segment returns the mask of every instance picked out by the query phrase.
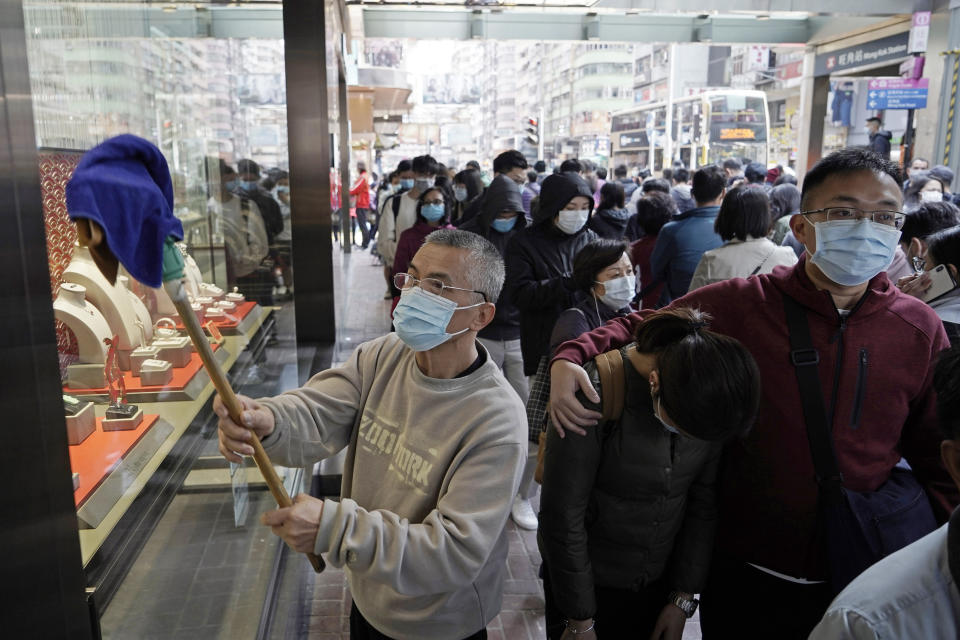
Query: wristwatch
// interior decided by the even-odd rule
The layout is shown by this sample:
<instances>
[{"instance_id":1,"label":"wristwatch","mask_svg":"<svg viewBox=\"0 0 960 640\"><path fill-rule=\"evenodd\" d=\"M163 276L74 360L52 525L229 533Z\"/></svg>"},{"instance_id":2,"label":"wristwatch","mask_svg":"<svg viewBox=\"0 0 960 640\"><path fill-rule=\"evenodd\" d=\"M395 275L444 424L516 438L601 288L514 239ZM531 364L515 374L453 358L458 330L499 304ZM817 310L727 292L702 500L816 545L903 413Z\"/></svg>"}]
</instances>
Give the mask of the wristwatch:
<instances>
[{"instance_id":1,"label":"wristwatch","mask_svg":"<svg viewBox=\"0 0 960 640\"><path fill-rule=\"evenodd\" d=\"M688 599L676 591L672 591L669 595L669 602L678 607L685 615L689 620L695 613L699 604L699 600L692 598Z\"/></svg>"}]
</instances>

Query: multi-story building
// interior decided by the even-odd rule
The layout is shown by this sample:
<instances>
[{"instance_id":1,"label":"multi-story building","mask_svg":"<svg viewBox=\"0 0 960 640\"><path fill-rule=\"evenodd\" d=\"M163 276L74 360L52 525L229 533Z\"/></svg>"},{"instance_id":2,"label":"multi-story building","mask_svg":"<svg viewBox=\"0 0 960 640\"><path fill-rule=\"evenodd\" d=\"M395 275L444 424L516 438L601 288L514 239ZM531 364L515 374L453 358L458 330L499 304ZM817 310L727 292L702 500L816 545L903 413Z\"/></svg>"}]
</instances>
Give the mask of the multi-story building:
<instances>
[{"instance_id":1,"label":"multi-story building","mask_svg":"<svg viewBox=\"0 0 960 640\"><path fill-rule=\"evenodd\" d=\"M578 157L593 159L605 164L610 154L610 113L630 106L633 102L633 44L588 43L575 45L570 74L571 80L571 116L570 139Z\"/></svg>"},{"instance_id":2,"label":"multi-story building","mask_svg":"<svg viewBox=\"0 0 960 640\"><path fill-rule=\"evenodd\" d=\"M799 128L798 115L800 108L800 85L803 73L804 48L784 46L770 48L756 45L739 45L731 48L729 67L732 87L766 91L768 103L768 119L770 131L768 163L786 166L794 166L798 160Z\"/></svg>"},{"instance_id":3,"label":"multi-story building","mask_svg":"<svg viewBox=\"0 0 960 640\"><path fill-rule=\"evenodd\" d=\"M634 64L633 103L639 105L660 102L696 94L710 88L728 85L722 64L716 65L715 60L723 61L728 48L699 44L674 44L670 45L638 45L635 49Z\"/></svg>"}]
</instances>

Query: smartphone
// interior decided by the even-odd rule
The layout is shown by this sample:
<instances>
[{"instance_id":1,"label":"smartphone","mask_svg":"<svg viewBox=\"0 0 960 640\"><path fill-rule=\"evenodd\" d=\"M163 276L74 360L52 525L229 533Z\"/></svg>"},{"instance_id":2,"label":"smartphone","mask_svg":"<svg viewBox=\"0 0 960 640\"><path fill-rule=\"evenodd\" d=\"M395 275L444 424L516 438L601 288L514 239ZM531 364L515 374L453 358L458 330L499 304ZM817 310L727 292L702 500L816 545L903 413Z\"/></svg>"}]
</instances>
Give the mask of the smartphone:
<instances>
[{"instance_id":1,"label":"smartphone","mask_svg":"<svg viewBox=\"0 0 960 640\"><path fill-rule=\"evenodd\" d=\"M928 272L932 282L931 287L919 298L924 302L930 302L957 288L957 284L946 265L941 264Z\"/></svg>"}]
</instances>

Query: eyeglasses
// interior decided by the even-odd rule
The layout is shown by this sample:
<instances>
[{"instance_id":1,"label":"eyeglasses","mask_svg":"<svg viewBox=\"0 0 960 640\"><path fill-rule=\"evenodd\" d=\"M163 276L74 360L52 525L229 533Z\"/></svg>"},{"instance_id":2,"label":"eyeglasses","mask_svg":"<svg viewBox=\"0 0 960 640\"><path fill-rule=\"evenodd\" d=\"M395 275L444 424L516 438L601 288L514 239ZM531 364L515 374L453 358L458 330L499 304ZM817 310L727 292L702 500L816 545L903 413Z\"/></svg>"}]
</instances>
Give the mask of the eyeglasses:
<instances>
[{"instance_id":1,"label":"eyeglasses","mask_svg":"<svg viewBox=\"0 0 960 640\"><path fill-rule=\"evenodd\" d=\"M852 207L829 207L820 209L799 212L803 215L826 214L826 221L850 221L864 219L868 219L875 223L892 227L898 230L902 228L905 222L906 216L903 212L889 210L877 211L865 211Z\"/></svg>"},{"instance_id":2,"label":"eyeglasses","mask_svg":"<svg viewBox=\"0 0 960 640\"><path fill-rule=\"evenodd\" d=\"M396 287L402 291L418 285L425 291L439 296L443 296L445 290L452 290L463 291L480 294L483 298L484 302L489 302L486 295L481 291L461 288L448 285L436 278L429 278L419 279L407 273L397 273L394 277L394 283Z\"/></svg>"}]
</instances>

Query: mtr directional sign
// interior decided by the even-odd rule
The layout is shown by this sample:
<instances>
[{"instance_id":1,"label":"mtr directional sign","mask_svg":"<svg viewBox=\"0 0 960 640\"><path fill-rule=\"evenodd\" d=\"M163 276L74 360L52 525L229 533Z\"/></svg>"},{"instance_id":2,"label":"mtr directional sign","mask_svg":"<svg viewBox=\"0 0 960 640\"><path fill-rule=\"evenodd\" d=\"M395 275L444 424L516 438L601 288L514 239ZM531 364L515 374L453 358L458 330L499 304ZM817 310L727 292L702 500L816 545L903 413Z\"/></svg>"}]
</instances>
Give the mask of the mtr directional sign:
<instances>
[{"instance_id":1,"label":"mtr directional sign","mask_svg":"<svg viewBox=\"0 0 960 640\"><path fill-rule=\"evenodd\" d=\"M929 85L929 78L913 79L907 79L895 77L882 77L871 79L868 85L868 95L867 106L872 110L897 109L917 109L926 108Z\"/></svg>"}]
</instances>

